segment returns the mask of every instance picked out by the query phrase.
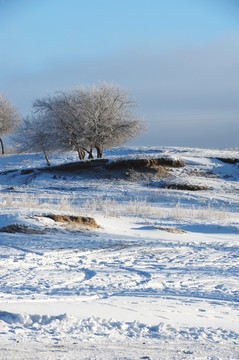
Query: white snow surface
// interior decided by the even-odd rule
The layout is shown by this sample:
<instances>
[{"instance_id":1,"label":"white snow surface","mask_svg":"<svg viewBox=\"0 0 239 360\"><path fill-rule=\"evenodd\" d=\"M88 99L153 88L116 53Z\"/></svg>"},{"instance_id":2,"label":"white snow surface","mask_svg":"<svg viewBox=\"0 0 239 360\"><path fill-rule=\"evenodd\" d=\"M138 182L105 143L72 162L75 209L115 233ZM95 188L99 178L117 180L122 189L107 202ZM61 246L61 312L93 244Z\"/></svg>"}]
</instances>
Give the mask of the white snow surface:
<instances>
[{"instance_id":1,"label":"white snow surface","mask_svg":"<svg viewBox=\"0 0 239 360\"><path fill-rule=\"evenodd\" d=\"M20 169L34 168L45 166L41 154L9 155L0 158L0 228L16 224L35 230L31 233L14 233L0 232L0 359L223 359L239 359L239 163L231 164L225 163L216 158L239 158L239 151L181 148L142 147L138 148L118 148L105 153L108 159L131 158L148 158L166 156L183 159L186 167L171 170L168 178L142 178L135 176L131 178L114 178L102 177L97 173L21 173ZM62 225L46 217L47 213L93 216L100 227L92 230ZM195 191L167 189L164 185L169 183L204 185L207 190ZM74 153L53 156L53 165L78 160Z\"/></svg>"}]
</instances>

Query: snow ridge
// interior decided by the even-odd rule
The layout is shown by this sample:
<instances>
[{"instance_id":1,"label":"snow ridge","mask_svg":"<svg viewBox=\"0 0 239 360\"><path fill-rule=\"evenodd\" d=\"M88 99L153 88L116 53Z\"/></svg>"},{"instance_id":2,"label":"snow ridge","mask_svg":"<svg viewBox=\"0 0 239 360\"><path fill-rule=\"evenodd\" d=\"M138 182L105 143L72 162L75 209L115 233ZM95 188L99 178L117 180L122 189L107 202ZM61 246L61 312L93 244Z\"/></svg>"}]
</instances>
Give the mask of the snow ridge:
<instances>
[{"instance_id":1,"label":"snow ridge","mask_svg":"<svg viewBox=\"0 0 239 360\"><path fill-rule=\"evenodd\" d=\"M145 339L147 338L151 339L170 340L176 339L181 340L194 340L201 341L201 340L218 343L223 340L235 342L239 339L239 332L227 330L220 328L215 329L211 327L207 328L199 327L184 327L176 328L162 322L156 325L147 324L137 321L129 322L104 319L97 317L91 317L84 319L79 319L76 321L74 317L62 314L55 316L41 315L20 314L2 311L0 313L0 322L9 324L12 332L19 333L19 328L23 331L21 335L24 336L24 330L33 330L39 334L48 333L53 337L61 335L65 337L74 338L76 335L78 339L92 339L100 337L119 338L121 339L126 338Z\"/></svg>"}]
</instances>

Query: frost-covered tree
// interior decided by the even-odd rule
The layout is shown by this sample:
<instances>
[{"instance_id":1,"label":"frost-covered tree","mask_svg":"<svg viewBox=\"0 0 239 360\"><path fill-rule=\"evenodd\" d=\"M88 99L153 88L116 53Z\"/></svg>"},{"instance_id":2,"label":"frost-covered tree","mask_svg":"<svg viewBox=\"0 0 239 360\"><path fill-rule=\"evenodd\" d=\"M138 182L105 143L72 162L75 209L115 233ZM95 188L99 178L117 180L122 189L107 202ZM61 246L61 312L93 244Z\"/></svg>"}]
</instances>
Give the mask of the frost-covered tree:
<instances>
[{"instance_id":1,"label":"frost-covered tree","mask_svg":"<svg viewBox=\"0 0 239 360\"><path fill-rule=\"evenodd\" d=\"M144 125L139 119L134 110L135 104L130 98L128 93L124 90L117 86L106 83L102 83L91 87L85 88L78 90L84 95L83 108L83 114L84 122L86 125L86 137L91 145L91 147L96 149L98 158L102 157L103 151L104 149L108 149L122 144L139 134L144 129Z\"/></svg>"},{"instance_id":2,"label":"frost-covered tree","mask_svg":"<svg viewBox=\"0 0 239 360\"><path fill-rule=\"evenodd\" d=\"M55 137L58 144L61 144L60 147L63 151L69 150L73 150L77 151L80 159L84 159L85 153L89 151L85 147L87 143L85 138L84 140L84 125L81 120L78 109L79 105L73 98L70 94L62 92L58 92L55 96L49 96L46 98L36 100L33 105L34 110L38 114L39 118L45 119L46 118L51 121L55 130Z\"/></svg>"},{"instance_id":3,"label":"frost-covered tree","mask_svg":"<svg viewBox=\"0 0 239 360\"><path fill-rule=\"evenodd\" d=\"M58 136L62 139L62 143L66 149L72 149L77 151L81 159L84 158L84 154L87 153L89 158L93 158L93 149L96 149L98 159L102 156L103 150L111 148L122 144L140 133L144 128L143 124L138 118L134 110L134 103L129 97L128 93L117 86L106 83L102 83L89 87L82 86L72 91L58 93L54 96L34 101L34 108L40 116L53 119L56 125Z\"/></svg>"},{"instance_id":4,"label":"frost-covered tree","mask_svg":"<svg viewBox=\"0 0 239 360\"><path fill-rule=\"evenodd\" d=\"M15 142L18 152L43 152L46 161L48 166L50 166L49 153L55 151L59 150L61 146L56 135L56 130L53 121L49 118L44 118L41 116L33 115L27 117L23 119L21 123L13 137L13 139Z\"/></svg>"},{"instance_id":5,"label":"frost-covered tree","mask_svg":"<svg viewBox=\"0 0 239 360\"><path fill-rule=\"evenodd\" d=\"M88 87L81 87L73 91L69 95L73 100L73 102L78 111L78 115L83 130L85 145L88 149L90 156L92 156L92 149L96 149L98 158L102 157L103 150L115 146L120 145L136 135L143 130L142 122L138 119L133 109L134 104L129 98L128 93L114 85L104 83Z\"/></svg>"},{"instance_id":6,"label":"frost-covered tree","mask_svg":"<svg viewBox=\"0 0 239 360\"><path fill-rule=\"evenodd\" d=\"M2 155L4 154L4 146L2 138L3 135L12 133L17 126L19 122L19 117L15 109L9 101L2 96L0 94L0 143L1 147Z\"/></svg>"}]
</instances>

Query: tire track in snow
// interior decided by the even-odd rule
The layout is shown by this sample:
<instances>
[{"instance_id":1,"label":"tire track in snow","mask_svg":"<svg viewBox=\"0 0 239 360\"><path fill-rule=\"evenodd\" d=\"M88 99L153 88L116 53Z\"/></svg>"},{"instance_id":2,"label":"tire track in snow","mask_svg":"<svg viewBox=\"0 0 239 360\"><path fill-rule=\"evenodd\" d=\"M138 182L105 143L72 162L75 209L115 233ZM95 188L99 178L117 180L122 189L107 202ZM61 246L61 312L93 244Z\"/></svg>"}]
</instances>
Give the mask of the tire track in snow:
<instances>
[{"instance_id":1,"label":"tire track in snow","mask_svg":"<svg viewBox=\"0 0 239 360\"><path fill-rule=\"evenodd\" d=\"M239 299L235 297L233 298L227 297L229 298L219 298L215 296L209 294L201 295L200 294L180 293L178 292L174 294L170 292L164 291L159 291L151 289L147 290L144 289L140 290L135 290L130 291L124 290L121 292L116 292L108 296L109 297L113 297L117 296L122 297L132 297L130 296L137 297L160 298L185 300L187 302L195 302L203 300L217 304L227 304L232 306L236 308L239 308Z\"/></svg>"},{"instance_id":2,"label":"tire track in snow","mask_svg":"<svg viewBox=\"0 0 239 360\"><path fill-rule=\"evenodd\" d=\"M130 267L128 267L120 266L119 269L124 270L125 270L131 273L135 273L141 277L142 277L146 278L140 282L141 285L146 283L150 281L151 279L151 274L148 273L148 272L140 270Z\"/></svg>"}]
</instances>

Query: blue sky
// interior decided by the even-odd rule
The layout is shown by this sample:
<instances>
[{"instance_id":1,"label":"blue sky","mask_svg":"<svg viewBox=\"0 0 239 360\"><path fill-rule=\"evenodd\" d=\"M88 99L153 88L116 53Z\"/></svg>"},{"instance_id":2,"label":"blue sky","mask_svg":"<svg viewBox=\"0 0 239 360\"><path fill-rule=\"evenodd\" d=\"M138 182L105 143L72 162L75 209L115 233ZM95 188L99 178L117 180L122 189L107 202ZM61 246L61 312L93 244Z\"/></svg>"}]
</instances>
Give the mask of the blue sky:
<instances>
[{"instance_id":1,"label":"blue sky","mask_svg":"<svg viewBox=\"0 0 239 360\"><path fill-rule=\"evenodd\" d=\"M216 147L238 147L239 125L239 106L238 102L239 90L239 4L237 0L43 0L0 0L0 41L1 45L0 68L0 93L8 97L23 115L30 113L32 101L36 98L44 96L58 90L67 90L83 83L89 84L104 80L116 83L129 91L138 103L138 111L147 123L148 131L132 143L139 145L162 145Z\"/></svg>"}]
</instances>

